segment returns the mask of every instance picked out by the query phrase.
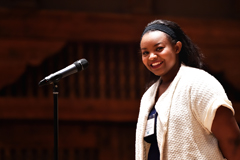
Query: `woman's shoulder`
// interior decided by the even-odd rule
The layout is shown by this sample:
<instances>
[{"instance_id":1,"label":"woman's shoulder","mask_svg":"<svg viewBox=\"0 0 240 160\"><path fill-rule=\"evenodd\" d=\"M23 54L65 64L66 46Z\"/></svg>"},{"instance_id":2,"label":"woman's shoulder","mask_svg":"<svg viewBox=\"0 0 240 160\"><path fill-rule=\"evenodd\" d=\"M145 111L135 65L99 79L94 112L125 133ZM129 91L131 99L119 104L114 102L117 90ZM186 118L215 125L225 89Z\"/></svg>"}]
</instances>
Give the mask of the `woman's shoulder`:
<instances>
[{"instance_id":1,"label":"woman's shoulder","mask_svg":"<svg viewBox=\"0 0 240 160\"><path fill-rule=\"evenodd\" d=\"M183 72L183 75L189 77L189 78L191 77L195 79L198 78L204 78L209 77L214 78L211 74L206 71L202 69L192 67L188 66L182 66L183 70L182 68Z\"/></svg>"},{"instance_id":2,"label":"woman's shoulder","mask_svg":"<svg viewBox=\"0 0 240 160\"><path fill-rule=\"evenodd\" d=\"M209 85L219 83L219 81L212 75L206 71L205 70L192 67L186 66L182 66L183 70L182 68L182 79L187 82L189 83L200 84L204 83Z\"/></svg>"}]
</instances>

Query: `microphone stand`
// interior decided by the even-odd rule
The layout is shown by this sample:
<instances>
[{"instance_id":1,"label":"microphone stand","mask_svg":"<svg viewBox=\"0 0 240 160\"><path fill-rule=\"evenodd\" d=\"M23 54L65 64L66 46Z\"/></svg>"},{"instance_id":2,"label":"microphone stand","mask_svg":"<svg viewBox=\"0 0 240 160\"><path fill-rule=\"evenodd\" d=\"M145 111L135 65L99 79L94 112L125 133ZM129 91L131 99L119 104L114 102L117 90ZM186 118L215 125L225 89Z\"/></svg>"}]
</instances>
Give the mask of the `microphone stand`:
<instances>
[{"instance_id":1,"label":"microphone stand","mask_svg":"<svg viewBox=\"0 0 240 160\"><path fill-rule=\"evenodd\" d=\"M57 83L60 79L65 77L82 70L86 69L88 66L88 62L86 59L82 59L78 61L77 61L63 69L59 71L49 75L39 82L39 86L42 86L48 84L53 84L53 88L54 104L54 160L58 160L58 126L59 128L58 119L58 85Z\"/></svg>"},{"instance_id":2,"label":"microphone stand","mask_svg":"<svg viewBox=\"0 0 240 160\"><path fill-rule=\"evenodd\" d=\"M60 79L65 77L82 70L86 69L88 66L88 62L86 59L82 59L78 61L77 61L63 69L53 74L51 74L40 81L38 85L41 86L48 84L53 84L53 88L54 106L54 160L58 160L58 126L59 128L58 119L58 85L57 83Z\"/></svg>"},{"instance_id":3,"label":"microphone stand","mask_svg":"<svg viewBox=\"0 0 240 160\"><path fill-rule=\"evenodd\" d=\"M53 88L54 104L54 160L58 160L58 129L59 125L58 120L58 92L59 94L58 90L58 86L57 82L54 82L53 84Z\"/></svg>"}]
</instances>

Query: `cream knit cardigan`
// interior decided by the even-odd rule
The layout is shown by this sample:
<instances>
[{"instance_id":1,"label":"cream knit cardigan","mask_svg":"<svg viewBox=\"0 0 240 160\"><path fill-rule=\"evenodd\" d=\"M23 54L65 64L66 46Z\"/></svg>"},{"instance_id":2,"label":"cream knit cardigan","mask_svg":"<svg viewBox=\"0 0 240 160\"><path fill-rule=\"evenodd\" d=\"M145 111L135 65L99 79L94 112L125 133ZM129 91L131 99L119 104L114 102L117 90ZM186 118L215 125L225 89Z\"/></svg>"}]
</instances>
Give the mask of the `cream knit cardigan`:
<instances>
[{"instance_id":1,"label":"cream knit cardigan","mask_svg":"<svg viewBox=\"0 0 240 160\"><path fill-rule=\"evenodd\" d=\"M153 84L144 94L141 100L140 108L136 132L135 155L136 160L147 160L148 151L150 146L143 138L144 136L146 125L148 115L151 109L155 105L156 111L158 112L157 125L157 139L160 152L160 160L220 160L224 159L219 149L217 140L211 132L211 126L217 109L220 105L230 108L234 114L231 102L229 100L222 86L213 76L202 70L182 65L179 70L176 76L166 91L162 94L155 104L155 96L159 85L160 80Z\"/></svg>"}]
</instances>

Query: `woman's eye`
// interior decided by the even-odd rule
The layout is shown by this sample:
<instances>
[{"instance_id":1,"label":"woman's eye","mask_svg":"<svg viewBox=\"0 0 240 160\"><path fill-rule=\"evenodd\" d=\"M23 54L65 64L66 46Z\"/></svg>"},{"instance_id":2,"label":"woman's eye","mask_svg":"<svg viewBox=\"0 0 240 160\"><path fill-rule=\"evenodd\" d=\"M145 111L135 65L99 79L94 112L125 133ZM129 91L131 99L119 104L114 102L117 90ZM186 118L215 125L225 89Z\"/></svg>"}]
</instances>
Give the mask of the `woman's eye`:
<instances>
[{"instance_id":1,"label":"woman's eye","mask_svg":"<svg viewBox=\"0 0 240 160\"><path fill-rule=\"evenodd\" d=\"M157 47L156 50L158 51L162 50L163 47Z\"/></svg>"},{"instance_id":2,"label":"woman's eye","mask_svg":"<svg viewBox=\"0 0 240 160\"><path fill-rule=\"evenodd\" d=\"M156 50L158 51L160 51L164 48L162 47L157 47Z\"/></svg>"},{"instance_id":3,"label":"woman's eye","mask_svg":"<svg viewBox=\"0 0 240 160\"><path fill-rule=\"evenodd\" d=\"M141 53L143 54L141 55L148 55L150 53L146 51L145 51Z\"/></svg>"}]
</instances>

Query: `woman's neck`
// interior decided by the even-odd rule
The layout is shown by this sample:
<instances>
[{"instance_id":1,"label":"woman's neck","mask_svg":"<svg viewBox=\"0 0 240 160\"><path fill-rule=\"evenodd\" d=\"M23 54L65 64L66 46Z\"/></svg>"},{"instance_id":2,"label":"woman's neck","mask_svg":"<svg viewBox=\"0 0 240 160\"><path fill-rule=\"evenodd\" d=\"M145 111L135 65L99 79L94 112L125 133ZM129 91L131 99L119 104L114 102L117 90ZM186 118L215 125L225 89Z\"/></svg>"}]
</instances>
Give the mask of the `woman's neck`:
<instances>
[{"instance_id":1,"label":"woman's neck","mask_svg":"<svg viewBox=\"0 0 240 160\"><path fill-rule=\"evenodd\" d=\"M177 74L180 68L181 64L180 63L176 63L170 70L166 75L161 76L161 85L169 85L173 80Z\"/></svg>"},{"instance_id":2,"label":"woman's neck","mask_svg":"<svg viewBox=\"0 0 240 160\"><path fill-rule=\"evenodd\" d=\"M157 93L156 100L165 92L173 80L176 76L178 72L181 65L182 64L178 64L176 65L169 71L172 73L165 76L161 76L161 79Z\"/></svg>"}]
</instances>

